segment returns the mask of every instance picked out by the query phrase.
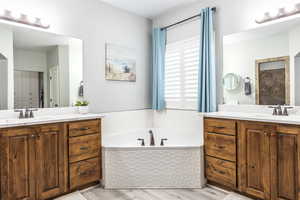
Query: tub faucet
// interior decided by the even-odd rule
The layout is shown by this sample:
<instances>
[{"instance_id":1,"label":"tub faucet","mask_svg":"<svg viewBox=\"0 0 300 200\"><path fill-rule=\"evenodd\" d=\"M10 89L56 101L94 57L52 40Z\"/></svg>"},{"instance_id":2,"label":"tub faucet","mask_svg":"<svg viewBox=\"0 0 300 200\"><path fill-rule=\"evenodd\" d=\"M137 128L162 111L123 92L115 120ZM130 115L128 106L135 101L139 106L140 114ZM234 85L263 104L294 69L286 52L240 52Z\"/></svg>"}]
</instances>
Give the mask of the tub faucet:
<instances>
[{"instance_id":1,"label":"tub faucet","mask_svg":"<svg viewBox=\"0 0 300 200\"><path fill-rule=\"evenodd\" d=\"M153 132L152 130L149 131L150 137L150 146L155 146L155 142Z\"/></svg>"},{"instance_id":2,"label":"tub faucet","mask_svg":"<svg viewBox=\"0 0 300 200\"><path fill-rule=\"evenodd\" d=\"M160 145L163 146L164 146L164 142L168 140L167 138L163 138L162 140L161 138L161 142Z\"/></svg>"},{"instance_id":3,"label":"tub faucet","mask_svg":"<svg viewBox=\"0 0 300 200\"><path fill-rule=\"evenodd\" d=\"M139 141L141 141L141 146L145 146L145 142L144 139L140 138L136 139Z\"/></svg>"}]
</instances>

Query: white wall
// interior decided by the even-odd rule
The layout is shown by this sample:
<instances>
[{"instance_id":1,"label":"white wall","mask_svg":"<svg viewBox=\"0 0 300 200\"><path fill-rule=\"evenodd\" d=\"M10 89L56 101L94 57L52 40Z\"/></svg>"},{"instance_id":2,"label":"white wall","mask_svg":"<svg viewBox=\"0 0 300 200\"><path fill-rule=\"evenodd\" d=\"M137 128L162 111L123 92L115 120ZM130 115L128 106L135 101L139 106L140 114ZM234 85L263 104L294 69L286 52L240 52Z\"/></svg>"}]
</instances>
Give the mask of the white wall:
<instances>
[{"instance_id":1,"label":"white wall","mask_svg":"<svg viewBox=\"0 0 300 200\"><path fill-rule=\"evenodd\" d=\"M1 53L0 56L0 110L4 110L8 108L7 101L8 101L7 96L8 89L7 84L8 84L7 79L8 70L7 67L7 62L6 58L2 57Z\"/></svg>"},{"instance_id":2,"label":"white wall","mask_svg":"<svg viewBox=\"0 0 300 200\"><path fill-rule=\"evenodd\" d=\"M57 46L55 47L54 48L47 51L47 64L48 70L51 66L52 67L58 66L59 62L58 57L58 48Z\"/></svg>"},{"instance_id":3,"label":"white wall","mask_svg":"<svg viewBox=\"0 0 300 200\"><path fill-rule=\"evenodd\" d=\"M290 57L290 65L291 85L290 83L291 89L291 105L294 105L299 106L300 104L300 97L299 93L300 89L300 84L299 80L300 70L299 71L300 66L298 62L298 65L295 65L296 61L299 61L299 59L296 60L295 58L300 52L300 37L299 39L300 31L300 27L297 27L290 31L289 38L290 36L289 40L290 52L289 51Z\"/></svg>"},{"instance_id":4,"label":"white wall","mask_svg":"<svg viewBox=\"0 0 300 200\"><path fill-rule=\"evenodd\" d=\"M69 47L67 46L58 46L58 57L59 77L59 85L60 91L59 89L60 95L60 105L61 107L65 107L70 106L70 87L74 87L69 85L70 81L70 75L69 75L71 72L69 68Z\"/></svg>"},{"instance_id":5,"label":"white wall","mask_svg":"<svg viewBox=\"0 0 300 200\"><path fill-rule=\"evenodd\" d=\"M34 71L43 72L46 70L47 66L47 62L46 53L42 51L32 51L32 50L16 49L15 47L14 52L14 68L15 70Z\"/></svg>"},{"instance_id":6,"label":"white wall","mask_svg":"<svg viewBox=\"0 0 300 200\"><path fill-rule=\"evenodd\" d=\"M7 105L8 109L13 109L14 104L13 100L14 96L14 89L13 80L14 72L13 74L14 65L13 46L13 31L8 28L0 25L0 36L1 34L0 41L0 52L3 56L7 58L7 71L6 69L7 77L7 85L6 83L7 91Z\"/></svg>"},{"instance_id":7,"label":"white wall","mask_svg":"<svg viewBox=\"0 0 300 200\"><path fill-rule=\"evenodd\" d=\"M38 16L52 24L49 31L78 38L84 40L84 73L83 71L85 86L86 98L90 103L91 110L95 112L102 112L123 110L140 109L150 107L151 102L150 91L150 79L151 33L151 29L152 25L150 20L144 18L110 6L98 0L42 0L28 0L24 1L14 0L2 0L0 5L4 8L21 11L34 16ZM127 82L105 81L105 42L117 44L135 49L137 53L137 82L133 83Z\"/></svg>"},{"instance_id":8,"label":"white wall","mask_svg":"<svg viewBox=\"0 0 300 200\"><path fill-rule=\"evenodd\" d=\"M69 69L71 73L69 73L70 78L69 82L70 88L70 97L69 102L70 100L70 105L73 105L78 99L79 89L80 83L83 79L83 44L81 40L71 38L69 42Z\"/></svg>"},{"instance_id":9,"label":"white wall","mask_svg":"<svg viewBox=\"0 0 300 200\"><path fill-rule=\"evenodd\" d=\"M297 56L293 58L294 60L294 65L295 67L294 72L295 76L294 81L295 79L295 86L297 86L293 89L295 89L295 104L296 106L300 106L300 77L299 79L300 71L300 56Z\"/></svg>"}]
</instances>

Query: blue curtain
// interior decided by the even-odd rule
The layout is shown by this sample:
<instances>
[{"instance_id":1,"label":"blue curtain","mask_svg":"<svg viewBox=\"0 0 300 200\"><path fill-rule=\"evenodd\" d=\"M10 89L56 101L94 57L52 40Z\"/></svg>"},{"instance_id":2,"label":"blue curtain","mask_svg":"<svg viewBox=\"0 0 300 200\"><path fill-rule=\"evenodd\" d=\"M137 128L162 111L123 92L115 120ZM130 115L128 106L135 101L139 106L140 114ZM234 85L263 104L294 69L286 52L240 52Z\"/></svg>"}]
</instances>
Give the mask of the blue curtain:
<instances>
[{"instance_id":1,"label":"blue curtain","mask_svg":"<svg viewBox=\"0 0 300 200\"><path fill-rule=\"evenodd\" d=\"M165 62L166 40L166 30L162 30L159 28L155 28L153 31L153 82L152 109L155 110L161 110L165 109L165 94L164 90L165 84Z\"/></svg>"},{"instance_id":2,"label":"blue curtain","mask_svg":"<svg viewBox=\"0 0 300 200\"><path fill-rule=\"evenodd\" d=\"M199 71L198 88L198 112L213 112L217 111L216 88L216 75L215 52L215 48L213 20L214 11L210 8L204 8L201 13L201 24L200 47Z\"/></svg>"}]
</instances>

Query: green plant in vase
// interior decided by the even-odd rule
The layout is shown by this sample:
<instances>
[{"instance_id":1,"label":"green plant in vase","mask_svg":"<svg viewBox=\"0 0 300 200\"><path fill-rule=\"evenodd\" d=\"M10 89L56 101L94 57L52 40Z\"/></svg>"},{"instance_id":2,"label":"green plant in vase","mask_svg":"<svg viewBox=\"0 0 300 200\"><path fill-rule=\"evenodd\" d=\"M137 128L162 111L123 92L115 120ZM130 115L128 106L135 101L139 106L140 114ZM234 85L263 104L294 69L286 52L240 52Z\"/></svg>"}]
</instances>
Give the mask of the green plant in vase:
<instances>
[{"instance_id":1,"label":"green plant in vase","mask_svg":"<svg viewBox=\"0 0 300 200\"><path fill-rule=\"evenodd\" d=\"M78 108L78 112L81 114L87 114L89 111L88 107L89 103L89 102L84 100L82 101L76 101L75 106L79 107Z\"/></svg>"}]
</instances>

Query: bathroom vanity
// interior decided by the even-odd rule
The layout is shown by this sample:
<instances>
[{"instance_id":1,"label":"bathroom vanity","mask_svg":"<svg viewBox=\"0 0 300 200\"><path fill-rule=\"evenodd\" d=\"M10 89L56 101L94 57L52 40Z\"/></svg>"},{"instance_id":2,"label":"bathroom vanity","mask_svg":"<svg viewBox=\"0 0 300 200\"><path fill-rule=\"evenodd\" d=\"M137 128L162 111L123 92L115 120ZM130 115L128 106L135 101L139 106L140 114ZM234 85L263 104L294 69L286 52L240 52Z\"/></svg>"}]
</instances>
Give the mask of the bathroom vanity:
<instances>
[{"instance_id":1,"label":"bathroom vanity","mask_svg":"<svg viewBox=\"0 0 300 200\"><path fill-rule=\"evenodd\" d=\"M81 115L68 116L59 123L59 119L48 120L43 122L42 120L38 122L33 120L31 124L25 120L23 124L14 123L14 125L10 124L0 126L0 136L1 150L0 154L1 168L1 200L35 200L50 199L68 193L77 189L81 189L98 183L101 179L101 116L91 115L84 115L81 119Z\"/></svg>"},{"instance_id":2,"label":"bathroom vanity","mask_svg":"<svg viewBox=\"0 0 300 200\"><path fill-rule=\"evenodd\" d=\"M204 121L205 127L205 166L206 176L210 184L223 187L256 198L270 200L300 200L300 149L297 147L300 146L300 117L294 116L285 117L249 114L235 113L221 113L216 113L206 114Z\"/></svg>"}]
</instances>

